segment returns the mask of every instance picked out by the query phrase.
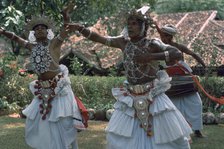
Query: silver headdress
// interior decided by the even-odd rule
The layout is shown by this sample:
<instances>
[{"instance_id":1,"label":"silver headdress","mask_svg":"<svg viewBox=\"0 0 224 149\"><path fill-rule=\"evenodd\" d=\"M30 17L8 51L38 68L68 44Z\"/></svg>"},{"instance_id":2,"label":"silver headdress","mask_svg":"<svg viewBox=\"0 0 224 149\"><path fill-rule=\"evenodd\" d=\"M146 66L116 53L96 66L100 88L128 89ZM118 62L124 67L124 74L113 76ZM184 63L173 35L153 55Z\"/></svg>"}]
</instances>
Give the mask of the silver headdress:
<instances>
[{"instance_id":1,"label":"silver headdress","mask_svg":"<svg viewBox=\"0 0 224 149\"><path fill-rule=\"evenodd\" d=\"M150 15L151 11L150 10L150 6L147 5L142 7L141 8L136 10L137 9L131 10L133 11L128 12L128 16L127 18L131 17L135 17L147 23L151 26L152 26L153 22L153 21Z\"/></svg>"},{"instance_id":2,"label":"silver headdress","mask_svg":"<svg viewBox=\"0 0 224 149\"><path fill-rule=\"evenodd\" d=\"M127 15L123 15L126 17L126 20L131 17L134 17L138 19L143 21L144 22L142 28L142 33L140 34L144 34L145 28L145 26L146 24L152 27L154 27L154 24L152 19L150 15L151 11L150 10L150 6L146 5L147 6L144 6L139 9L135 9L130 11L125 14ZM121 35L123 35L126 39L128 36L128 34L127 27L126 27L122 30Z\"/></svg>"}]
</instances>

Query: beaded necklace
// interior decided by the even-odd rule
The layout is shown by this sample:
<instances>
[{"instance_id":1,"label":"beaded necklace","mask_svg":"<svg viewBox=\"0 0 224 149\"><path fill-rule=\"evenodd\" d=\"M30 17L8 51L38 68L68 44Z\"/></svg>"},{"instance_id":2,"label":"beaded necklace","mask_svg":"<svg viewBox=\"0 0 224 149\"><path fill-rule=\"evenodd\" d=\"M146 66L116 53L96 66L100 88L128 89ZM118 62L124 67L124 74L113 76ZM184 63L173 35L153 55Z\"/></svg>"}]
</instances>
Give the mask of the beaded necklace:
<instances>
[{"instance_id":1,"label":"beaded necklace","mask_svg":"<svg viewBox=\"0 0 224 149\"><path fill-rule=\"evenodd\" d=\"M125 48L124 53L124 64L125 72L126 76L136 82L137 82L137 80L147 77L148 78L154 78L154 76L150 76L148 72L149 72L151 68L156 69L157 69L158 66L157 65L158 63L157 62L144 64L136 63L134 60L134 56L137 55L143 55L147 53L150 53L150 47L149 45L151 44L150 41L145 38L144 38L134 43L130 41L129 40ZM144 66L147 65L146 69L144 70L145 71L141 70L141 66Z\"/></svg>"},{"instance_id":2,"label":"beaded necklace","mask_svg":"<svg viewBox=\"0 0 224 149\"><path fill-rule=\"evenodd\" d=\"M50 63L52 62L52 58L49 51L49 42L48 42L46 47L43 43L37 43L32 49L30 60L33 65L33 69L37 74L41 74L48 71L49 69Z\"/></svg>"}]
</instances>

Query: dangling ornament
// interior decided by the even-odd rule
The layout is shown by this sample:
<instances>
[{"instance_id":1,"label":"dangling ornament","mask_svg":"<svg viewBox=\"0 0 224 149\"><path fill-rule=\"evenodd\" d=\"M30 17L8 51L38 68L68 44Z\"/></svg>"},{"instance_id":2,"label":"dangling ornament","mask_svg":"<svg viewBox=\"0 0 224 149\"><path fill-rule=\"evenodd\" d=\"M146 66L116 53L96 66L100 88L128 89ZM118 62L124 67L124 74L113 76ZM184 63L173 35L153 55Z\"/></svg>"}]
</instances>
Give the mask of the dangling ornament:
<instances>
[{"instance_id":1,"label":"dangling ornament","mask_svg":"<svg viewBox=\"0 0 224 149\"><path fill-rule=\"evenodd\" d=\"M47 37L50 41L51 40L54 38L54 34L52 30L53 29L47 29L47 34L48 32Z\"/></svg>"},{"instance_id":2,"label":"dangling ornament","mask_svg":"<svg viewBox=\"0 0 224 149\"><path fill-rule=\"evenodd\" d=\"M29 33L28 39L31 43L36 42L36 38L34 34L35 33L32 29Z\"/></svg>"}]
</instances>

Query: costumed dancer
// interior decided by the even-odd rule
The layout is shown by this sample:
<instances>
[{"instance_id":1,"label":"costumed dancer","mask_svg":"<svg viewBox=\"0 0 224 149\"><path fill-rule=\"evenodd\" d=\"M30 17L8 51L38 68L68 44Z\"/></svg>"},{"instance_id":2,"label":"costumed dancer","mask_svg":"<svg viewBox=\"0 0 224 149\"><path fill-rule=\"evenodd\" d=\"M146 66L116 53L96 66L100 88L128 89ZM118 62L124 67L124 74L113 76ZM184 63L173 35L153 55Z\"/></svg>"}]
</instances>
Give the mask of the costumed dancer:
<instances>
[{"instance_id":1,"label":"costumed dancer","mask_svg":"<svg viewBox=\"0 0 224 149\"><path fill-rule=\"evenodd\" d=\"M54 24L52 20L45 16L35 16L27 23L26 29L29 30L29 40L26 40L16 35L12 32L7 31L3 29L0 29L0 34L5 36L23 46L31 51L30 61L32 64L32 69L38 75L38 79L30 83L29 87L34 97L30 105L21 112L26 116L25 133L25 138L26 142L30 147L38 149L69 149L72 145L72 149L78 149L77 141L77 131L86 129L84 124L83 124L81 115L73 92L71 88L71 83L68 75L69 73L67 67L63 65L59 65L59 61L61 49L61 46L64 40L68 35L68 31L63 28L59 34L55 38L53 32L54 28Z\"/></svg>"},{"instance_id":2,"label":"costumed dancer","mask_svg":"<svg viewBox=\"0 0 224 149\"><path fill-rule=\"evenodd\" d=\"M192 131L189 125L179 111L164 92L170 88L170 81L171 79L164 70L159 71L159 60L166 60L175 59L181 56L177 49L171 46L163 44L160 40L154 39L147 39L146 35L151 19L148 14L149 6L144 6L140 9L131 11L127 15L126 21L127 25L121 36L111 37L104 37L86 28L82 25L77 23L69 24L70 30L79 31L84 36L90 40L104 44L113 47L121 49L123 53L123 60L127 81L124 82L125 87L121 88L113 88L112 93L117 100L117 101L114 105L115 110L106 129L107 135L107 148L110 149L184 149L190 149L188 138Z\"/></svg>"},{"instance_id":3,"label":"costumed dancer","mask_svg":"<svg viewBox=\"0 0 224 149\"><path fill-rule=\"evenodd\" d=\"M201 57L197 54L190 50L184 45L173 41L173 37L177 34L177 28L174 26L170 24L166 24L166 25L160 28L159 29L157 24L157 29L159 30L160 36L163 42L170 45L175 47L182 52L182 54L181 58L178 62L181 66L180 66L176 64L176 60L170 59L170 61L166 63L167 65L166 69L168 74L173 78L172 83L173 85L170 90L168 90L167 94L170 98L174 104L180 111L191 126L194 131L195 136L198 137L203 137L201 130L203 129L202 114L202 102L200 97L197 91L197 87L192 78L188 73L192 73L192 70L187 63L184 62L183 53L190 55L194 58L204 67L206 67L206 66ZM181 69L182 66L184 69Z\"/></svg>"}]
</instances>

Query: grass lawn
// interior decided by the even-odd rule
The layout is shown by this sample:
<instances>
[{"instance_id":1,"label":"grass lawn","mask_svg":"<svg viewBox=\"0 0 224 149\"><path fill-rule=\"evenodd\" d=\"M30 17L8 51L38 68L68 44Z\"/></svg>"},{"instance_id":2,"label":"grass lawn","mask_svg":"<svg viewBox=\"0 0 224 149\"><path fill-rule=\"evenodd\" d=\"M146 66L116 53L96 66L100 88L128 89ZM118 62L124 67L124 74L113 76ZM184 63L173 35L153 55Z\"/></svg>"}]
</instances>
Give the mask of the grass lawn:
<instances>
[{"instance_id":1,"label":"grass lawn","mask_svg":"<svg viewBox=\"0 0 224 149\"><path fill-rule=\"evenodd\" d=\"M0 119L0 149L31 149L31 148L27 146L24 140L24 119L10 117L8 116L1 116ZM87 131L80 132L78 137L79 149L105 149L105 145L106 143L104 130L107 124L107 122L97 121L90 121L89 123L89 127ZM191 146L192 149L224 149L224 125L210 125L208 126L204 126L204 128L203 133L208 137L201 139L200 137L199 139L192 137L193 141L193 142Z\"/></svg>"}]
</instances>

